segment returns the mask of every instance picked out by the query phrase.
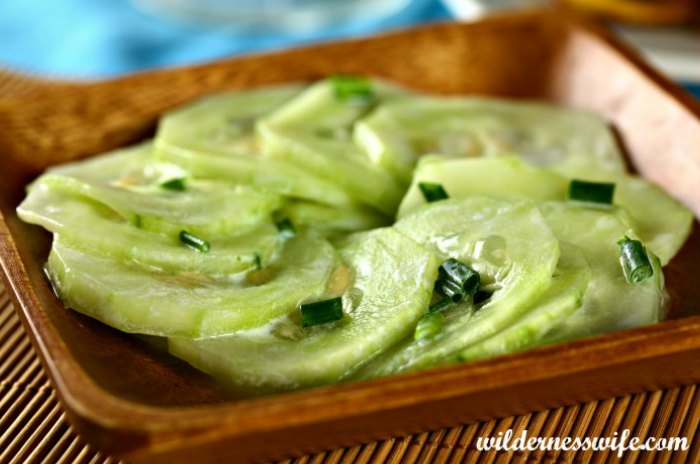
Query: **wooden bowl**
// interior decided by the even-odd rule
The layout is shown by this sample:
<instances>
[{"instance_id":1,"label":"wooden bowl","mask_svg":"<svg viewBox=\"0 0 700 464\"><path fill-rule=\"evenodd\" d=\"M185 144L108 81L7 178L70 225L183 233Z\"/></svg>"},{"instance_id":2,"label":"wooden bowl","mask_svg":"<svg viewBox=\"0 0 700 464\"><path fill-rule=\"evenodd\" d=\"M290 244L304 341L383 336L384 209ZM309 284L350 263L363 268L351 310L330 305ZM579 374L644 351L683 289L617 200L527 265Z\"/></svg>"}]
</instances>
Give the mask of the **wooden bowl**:
<instances>
[{"instance_id":1,"label":"wooden bowl","mask_svg":"<svg viewBox=\"0 0 700 464\"><path fill-rule=\"evenodd\" d=\"M637 55L606 32L575 18L551 13L528 13L490 18L476 24L440 24L369 38L233 59L200 66L143 73L101 83L54 83L21 90L0 101L0 149L3 159L0 189L0 255L7 286L74 427L98 448L136 462L238 462L281 458L488 418L499 417L650 389L663 388L700 381L700 235L697 229L665 272L672 303L671 319L660 324L478 362L376 380L253 399L232 398L202 373L156 350L137 337L124 334L67 309L56 299L41 270L51 242L49 233L19 221L14 211L24 194L24 185L49 166L134 142L152 134L159 114L206 93L291 81L314 80L335 72L382 76L422 90L444 94L473 93L518 98L535 98L596 111L612 122L634 168L700 212L700 107L692 98L648 66Z\"/></svg>"}]
</instances>

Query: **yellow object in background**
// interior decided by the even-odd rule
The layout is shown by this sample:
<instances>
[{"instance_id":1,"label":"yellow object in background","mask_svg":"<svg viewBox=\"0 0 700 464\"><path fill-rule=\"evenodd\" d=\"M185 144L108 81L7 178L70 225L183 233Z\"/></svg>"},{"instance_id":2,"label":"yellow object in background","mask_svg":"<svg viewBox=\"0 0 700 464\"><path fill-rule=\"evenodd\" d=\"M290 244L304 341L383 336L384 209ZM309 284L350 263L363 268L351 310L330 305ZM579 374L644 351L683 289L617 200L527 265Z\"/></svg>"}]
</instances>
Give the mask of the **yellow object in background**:
<instances>
[{"instance_id":1,"label":"yellow object in background","mask_svg":"<svg viewBox=\"0 0 700 464\"><path fill-rule=\"evenodd\" d=\"M675 24L689 22L700 18L700 0L559 0L560 3L588 13L602 16L619 21L632 23L651 24Z\"/></svg>"}]
</instances>

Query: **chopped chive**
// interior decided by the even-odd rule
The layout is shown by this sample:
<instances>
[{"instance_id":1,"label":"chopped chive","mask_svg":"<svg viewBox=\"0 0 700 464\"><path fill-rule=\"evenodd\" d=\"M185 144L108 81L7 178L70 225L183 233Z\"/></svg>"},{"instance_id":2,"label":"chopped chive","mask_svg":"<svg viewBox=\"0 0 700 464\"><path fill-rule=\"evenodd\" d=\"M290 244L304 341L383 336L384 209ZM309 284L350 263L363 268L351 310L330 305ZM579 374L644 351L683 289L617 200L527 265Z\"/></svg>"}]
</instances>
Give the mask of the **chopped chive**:
<instances>
[{"instance_id":1,"label":"chopped chive","mask_svg":"<svg viewBox=\"0 0 700 464\"><path fill-rule=\"evenodd\" d=\"M465 297L464 291L461 286L457 283L451 280L447 279L438 279L435 285L437 290L450 300L455 303L459 302Z\"/></svg>"},{"instance_id":2,"label":"chopped chive","mask_svg":"<svg viewBox=\"0 0 700 464\"><path fill-rule=\"evenodd\" d=\"M262 269L262 262L260 254L257 252L255 252L254 255L254 260L255 268L259 270L260 269Z\"/></svg>"},{"instance_id":3,"label":"chopped chive","mask_svg":"<svg viewBox=\"0 0 700 464\"><path fill-rule=\"evenodd\" d=\"M615 183L592 182L572 179L569 186L569 191L568 195L570 200L602 204L612 204L615 187Z\"/></svg>"},{"instance_id":4,"label":"chopped chive","mask_svg":"<svg viewBox=\"0 0 700 464\"><path fill-rule=\"evenodd\" d=\"M625 236L618 241L621 264L625 275L629 283L638 283L652 276L654 271L644 246L639 240L633 240Z\"/></svg>"},{"instance_id":5,"label":"chopped chive","mask_svg":"<svg viewBox=\"0 0 700 464\"><path fill-rule=\"evenodd\" d=\"M343 319L343 314L342 297L337 297L332 299L300 305L300 309L303 327L309 327L336 321Z\"/></svg>"},{"instance_id":6,"label":"chopped chive","mask_svg":"<svg viewBox=\"0 0 700 464\"><path fill-rule=\"evenodd\" d=\"M335 137L335 132L333 129L327 128L319 128L314 131L314 134L318 137L326 139L334 139Z\"/></svg>"},{"instance_id":7,"label":"chopped chive","mask_svg":"<svg viewBox=\"0 0 700 464\"><path fill-rule=\"evenodd\" d=\"M481 304L482 303L489 299L492 295L490 292L482 290L478 290L474 295L473 297L473 301L475 305Z\"/></svg>"},{"instance_id":8,"label":"chopped chive","mask_svg":"<svg viewBox=\"0 0 700 464\"><path fill-rule=\"evenodd\" d=\"M296 230L293 225L291 221L287 218L277 221L276 225L281 239L285 239L290 238L296 235Z\"/></svg>"},{"instance_id":9,"label":"chopped chive","mask_svg":"<svg viewBox=\"0 0 700 464\"><path fill-rule=\"evenodd\" d=\"M440 311L451 305L454 302L450 299L448 298L444 298L439 301L429 306L428 311L428 313L431 313Z\"/></svg>"},{"instance_id":10,"label":"chopped chive","mask_svg":"<svg viewBox=\"0 0 700 464\"><path fill-rule=\"evenodd\" d=\"M334 91L335 96L339 101L364 104L372 102L375 96L371 81L363 77L348 75L336 75L329 78Z\"/></svg>"},{"instance_id":11,"label":"chopped chive","mask_svg":"<svg viewBox=\"0 0 700 464\"><path fill-rule=\"evenodd\" d=\"M175 178L162 182L159 186L164 189L175 191L184 191L186 188L186 177L178 177L180 178Z\"/></svg>"},{"instance_id":12,"label":"chopped chive","mask_svg":"<svg viewBox=\"0 0 700 464\"><path fill-rule=\"evenodd\" d=\"M142 228L142 224L143 220L142 221L142 216L137 214L133 218L133 225L137 228Z\"/></svg>"},{"instance_id":13,"label":"chopped chive","mask_svg":"<svg viewBox=\"0 0 700 464\"><path fill-rule=\"evenodd\" d=\"M439 280L449 280L457 284L462 289L465 296L472 296L477 292L480 287L480 277L479 273L454 258L450 258L441 264L439 271Z\"/></svg>"},{"instance_id":14,"label":"chopped chive","mask_svg":"<svg viewBox=\"0 0 700 464\"><path fill-rule=\"evenodd\" d=\"M256 118L251 116L246 117L242 116L240 117L231 117L226 121L229 132L235 135L242 135L253 132L255 126Z\"/></svg>"},{"instance_id":15,"label":"chopped chive","mask_svg":"<svg viewBox=\"0 0 700 464\"><path fill-rule=\"evenodd\" d=\"M435 312L425 314L419 321L414 332L414 340L422 340L431 338L437 334L442 329L443 321L443 316Z\"/></svg>"},{"instance_id":16,"label":"chopped chive","mask_svg":"<svg viewBox=\"0 0 700 464\"><path fill-rule=\"evenodd\" d=\"M427 202L432 202L441 200L450 198L441 184L424 182L419 182L418 186Z\"/></svg>"},{"instance_id":17,"label":"chopped chive","mask_svg":"<svg viewBox=\"0 0 700 464\"><path fill-rule=\"evenodd\" d=\"M342 127L330 128L319 128L313 131L315 135L320 138L334 140L350 140L352 133L352 126L340 126Z\"/></svg>"},{"instance_id":18,"label":"chopped chive","mask_svg":"<svg viewBox=\"0 0 700 464\"><path fill-rule=\"evenodd\" d=\"M210 248L209 242L186 231L182 230L179 235L180 241L191 249L204 253L208 252Z\"/></svg>"}]
</instances>

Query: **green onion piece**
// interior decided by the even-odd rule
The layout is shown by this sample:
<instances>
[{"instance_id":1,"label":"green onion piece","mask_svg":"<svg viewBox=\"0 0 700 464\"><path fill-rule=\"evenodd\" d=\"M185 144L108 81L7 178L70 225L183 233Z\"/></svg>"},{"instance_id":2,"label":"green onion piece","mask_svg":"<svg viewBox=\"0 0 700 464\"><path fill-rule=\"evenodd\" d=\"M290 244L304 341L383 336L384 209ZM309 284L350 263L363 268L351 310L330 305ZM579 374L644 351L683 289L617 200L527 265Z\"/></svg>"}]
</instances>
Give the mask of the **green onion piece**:
<instances>
[{"instance_id":1,"label":"green onion piece","mask_svg":"<svg viewBox=\"0 0 700 464\"><path fill-rule=\"evenodd\" d=\"M429 306L428 311L428 313L431 313L440 311L445 308L451 305L454 302L450 299L448 298L444 298L439 301Z\"/></svg>"},{"instance_id":2,"label":"green onion piece","mask_svg":"<svg viewBox=\"0 0 700 464\"><path fill-rule=\"evenodd\" d=\"M133 225L137 228L142 228L142 221L143 223L142 216L137 214L133 217Z\"/></svg>"},{"instance_id":3,"label":"green onion piece","mask_svg":"<svg viewBox=\"0 0 700 464\"><path fill-rule=\"evenodd\" d=\"M418 186L427 202L432 202L450 198L446 192L441 184L424 182L419 182Z\"/></svg>"},{"instance_id":4,"label":"green onion piece","mask_svg":"<svg viewBox=\"0 0 700 464\"><path fill-rule=\"evenodd\" d=\"M254 258L255 268L259 270L260 269L262 269L262 263L260 254L257 252L254 253Z\"/></svg>"},{"instance_id":5,"label":"green onion piece","mask_svg":"<svg viewBox=\"0 0 700 464\"><path fill-rule=\"evenodd\" d=\"M615 187L614 183L591 182L574 179L570 181L568 199L577 201L604 204L612 204Z\"/></svg>"},{"instance_id":6,"label":"green onion piece","mask_svg":"<svg viewBox=\"0 0 700 464\"><path fill-rule=\"evenodd\" d=\"M300 305L300 309L303 327L309 327L336 321L343 319L343 312L342 297L337 297L332 299Z\"/></svg>"},{"instance_id":7,"label":"green onion piece","mask_svg":"<svg viewBox=\"0 0 700 464\"><path fill-rule=\"evenodd\" d=\"M489 299L492 295L493 294L487 291L479 290L474 294L473 299L474 304L477 305L482 303Z\"/></svg>"},{"instance_id":8,"label":"green onion piece","mask_svg":"<svg viewBox=\"0 0 700 464\"><path fill-rule=\"evenodd\" d=\"M457 283L453 281L448 279L444 280L442 279L438 279L435 285L437 290L450 300L455 303L460 302L465 296L463 288Z\"/></svg>"},{"instance_id":9,"label":"green onion piece","mask_svg":"<svg viewBox=\"0 0 700 464\"><path fill-rule=\"evenodd\" d=\"M287 218L286 218L276 223L277 228L280 236L283 240L292 237L296 235L296 231L291 221Z\"/></svg>"},{"instance_id":10,"label":"green onion piece","mask_svg":"<svg viewBox=\"0 0 700 464\"><path fill-rule=\"evenodd\" d=\"M462 289L465 296L472 296L479 290L481 281L479 273L454 258L450 258L442 263L438 271L439 275L439 280L448 280L454 282Z\"/></svg>"},{"instance_id":11,"label":"green onion piece","mask_svg":"<svg viewBox=\"0 0 700 464\"><path fill-rule=\"evenodd\" d=\"M618 241L621 264L625 275L629 283L638 283L652 276L654 271L644 246L639 240L633 240L625 236Z\"/></svg>"},{"instance_id":12,"label":"green onion piece","mask_svg":"<svg viewBox=\"0 0 700 464\"><path fill-rule=\"evenodd\" d=\"M350 140L352 136L352 126L340 126L342 127L328 128L319 128L314 130L314 135L320 138L332 140Z\"/></svg>"},{"instance_id":13,"label":"green onion piece","mask_svg":"<svg viewBox=\"0 0 700 464\"><path fill-rule=\"evenodd\" d=\"M162 182L159 186L164 189L175 191L184 191L186 188L186 177L178 177L180 178L175 178Z\"/></svg>"},{"instance_id":14,"label":"green onion piece","mask_svg":"<svg viewBox=\"0 0 700 464\"><path fill-rule=\"evenodd\" d=\"M443 316L438 313L434 312L425 314L419 321L414 332L414 340L421 340L431 338L437 334L442 329L443 321Z\"/></svg>"},{"instance_id":15,"label":"green onion piece","mask_svg":"<svg viewBox=\"0 0 700 464\"><path fill-rule=\"evenodd\" d=\"M336 75L329 78L334 91L335 96L339 101L364 104L372 102L375 98L375 96L371 81L363 77L347 75Z\"/></svg>"},{"instance_id":16,"label":"green onion piece","mask_svg":"<svg viewBox=\"0 0 700 464\"><path fill-rule=\"evenodd\" d=\"M179 235L180 241L191 249L204 253L208 252L210 248L209 242L186 231L182 230Z\"/></svg>"}]
</instances>

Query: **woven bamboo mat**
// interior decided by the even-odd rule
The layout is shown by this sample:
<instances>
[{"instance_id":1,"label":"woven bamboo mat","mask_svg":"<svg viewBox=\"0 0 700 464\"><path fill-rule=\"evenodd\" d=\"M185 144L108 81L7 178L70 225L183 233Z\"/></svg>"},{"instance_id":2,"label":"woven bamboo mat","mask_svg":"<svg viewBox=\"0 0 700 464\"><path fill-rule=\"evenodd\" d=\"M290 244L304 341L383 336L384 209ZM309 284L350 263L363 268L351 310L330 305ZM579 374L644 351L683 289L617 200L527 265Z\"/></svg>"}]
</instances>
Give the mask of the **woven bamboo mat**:
<instances>
[{"instance_id":1,"label":"woven bamboo mat","mask_svg":"<svg viewBox=\"0 0 700 464\"><path fill-rule=\"evenodd\" d=\"M700 463L700 446L692 446L700 441L700 391L696 385L571 406L493 421L472 424L317 454L285 462L285 464L436 463L545 463L556 464L621 462L626 464L641 463ZM70 427L34 351L4 290L0 288L0 463L115 463L119 461L103 454L87 445ZM686 452L637 453L627 452L620 461L614 453L570 452L547 452L517 453L497 452L479 453L476 448L477 439L482 436L494 436L511 428L517 437L522 429L528 431L528 436L559 437L609 436L628 428L632 436L647 437L686 436L691 443L691 449Z\"/></svg>"}]
</instances>

